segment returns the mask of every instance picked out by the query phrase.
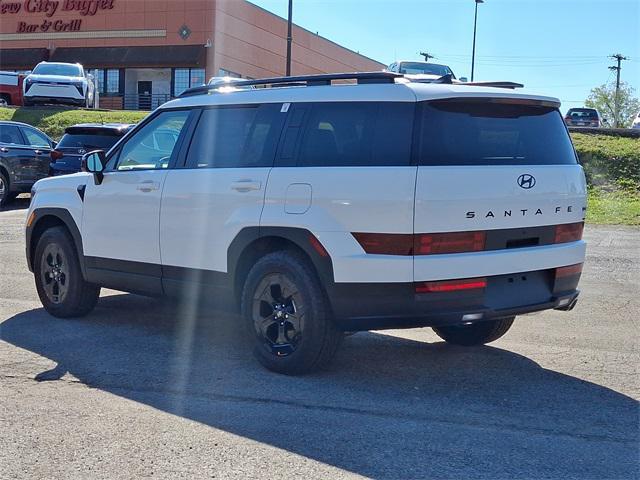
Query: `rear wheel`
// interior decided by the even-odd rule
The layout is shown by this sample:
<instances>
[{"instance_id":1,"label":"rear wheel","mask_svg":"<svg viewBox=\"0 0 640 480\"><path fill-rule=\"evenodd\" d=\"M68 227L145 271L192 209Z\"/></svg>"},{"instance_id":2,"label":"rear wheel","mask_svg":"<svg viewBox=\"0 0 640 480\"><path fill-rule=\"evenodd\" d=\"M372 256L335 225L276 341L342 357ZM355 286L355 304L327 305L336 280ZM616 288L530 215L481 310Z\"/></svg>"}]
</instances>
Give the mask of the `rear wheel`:
<instances>
[{"instance_id":1,"label":"rear wheel","mask_svg":"<svg viewBox=\"0 0 640 480\"><path fill-rule=\"evenodd\" d=\"M284 252L276 252L267 255L258 261L250 271L244 285L241 301L241 307L247 333L252 346L254 355L260 363L268 369L283 374L301 374L320 369L330 362L341 342L343 335L335 326L326 297L314 270L307 260L301 255Z\"/></svg>"},{"instance_id":2,"label":"rear wheel","mask_svg":"<svg viewBox=\"0 0 640 480\"><path fill-rule=\"evenodd\" d=\"M72 238L66 229L62 227L54 227L44 231L37 244L33 262L36 287L41 301L46 311L52 315L60 318L79 317L86 315L95 307L100 293L100 287L86 282L82 275L79 262Z\"/></svg>"},{"instance_id":3,"label":"rear wheel","mask_svg":"<svg viewBox=\"0 0 640 480\"><path fill-rule=\"evenodd\" d=\"M472 346L486 344L501 338L511 327L516 317L509 317L507 318L479 322L467 325L457 325L437 327L433 327L434 332L441 338L448 343L464 346Z\"/></svg>"}]
</instances>

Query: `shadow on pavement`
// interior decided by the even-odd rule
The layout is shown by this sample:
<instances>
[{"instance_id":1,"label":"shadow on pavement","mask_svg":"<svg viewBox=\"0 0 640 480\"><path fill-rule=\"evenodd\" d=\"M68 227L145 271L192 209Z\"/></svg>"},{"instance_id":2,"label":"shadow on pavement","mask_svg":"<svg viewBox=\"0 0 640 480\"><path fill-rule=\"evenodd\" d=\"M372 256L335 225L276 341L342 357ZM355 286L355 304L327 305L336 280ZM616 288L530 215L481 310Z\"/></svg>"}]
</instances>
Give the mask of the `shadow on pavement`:
<instances>
[{"instance_id":1,"label":"shadow on pavement","mask_svg":"<svg viewBox=\"0 0 640 480\"><path fill-rule=\"evenodd\" d=\"M103 297L94 313L83 320L57 320L40 309L21 313L0 324L0 339L53 360L58 365L49 372L33 372L35 381L56 381L68 372L87 385L177 415L353 472L376 478L462 477L485 478L635 478L638 474L638 401L601 386L545 369L525 357L495 347L459 348L440 343L428 344L375 333L363 333L347 338L333 367L328 372L302 377L285 377L265 371L252 360L239 333L237 316L215 312L197 311L133 295Z\"/></svg>"},{"instance_id":2,"label":"shadow on pavement","mask_svg":"<svg viewBox=\"0 0 640 480\"><path fill-rule=\"evenodd\" d=\"M23 194L15 199L9 202L4 206L0 208L0 212L19 210L25 210L29 207L30 201L30 196Z\"/></svg>"}]
</instances>

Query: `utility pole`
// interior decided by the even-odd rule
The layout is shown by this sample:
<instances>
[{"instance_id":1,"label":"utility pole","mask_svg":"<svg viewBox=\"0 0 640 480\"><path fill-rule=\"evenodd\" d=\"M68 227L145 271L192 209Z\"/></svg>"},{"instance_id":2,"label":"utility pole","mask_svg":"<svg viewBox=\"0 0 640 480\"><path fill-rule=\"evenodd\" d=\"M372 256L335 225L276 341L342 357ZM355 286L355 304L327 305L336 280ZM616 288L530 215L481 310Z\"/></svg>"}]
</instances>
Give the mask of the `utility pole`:
<instances>
[{"instance_id":1,"label":"utility pole","mask_svg":"<svg viewBox=\"0 0 640 480\"><path fill-rule=\"evenodd\" d=\"M420 55L424 57L425 58L425 62L428 62L430 58L435 58L434 56L426 52L420 52Z\"/></svg>"},{"instance_id":2,"label":"utility pole","mask_svg":"<svg viewBox=\"0 0 640 480\"><path fill-rule=\"evenodd\" d=\"M293 0L289 0L288 7L288 22L287 45L286 68L286 76L291 76L291 61L292 39L292 18Z\"/></svg>"},{"instance_id":3,"label":"utility pole","mask_svg":"<svg viewBox=\"0 0 640 480\"><path fill-rule=\"evenodd\" d=\"M616 86L614 104L614 128L618 128L619 120L619 94L620 82L621 62L628 59L628 58L618 53L608 57L617 61L617 66L613 66L607 67L612 71L616 70Z\"/></svg>"},{"instance_id":4,"label":"utility pole","mask_svg":"<svg viewBox=\"0 0 640 480\"><path fill-rule=\"evenodd\" d=\"M474 21L473 42L472 55L471 78L471 82L473 82L474 78L475 55L476 43L476 34L477 20L478 4L480 3L484 3L484 0L475 0L475 12Z\"/></svg>"}]
</instances>

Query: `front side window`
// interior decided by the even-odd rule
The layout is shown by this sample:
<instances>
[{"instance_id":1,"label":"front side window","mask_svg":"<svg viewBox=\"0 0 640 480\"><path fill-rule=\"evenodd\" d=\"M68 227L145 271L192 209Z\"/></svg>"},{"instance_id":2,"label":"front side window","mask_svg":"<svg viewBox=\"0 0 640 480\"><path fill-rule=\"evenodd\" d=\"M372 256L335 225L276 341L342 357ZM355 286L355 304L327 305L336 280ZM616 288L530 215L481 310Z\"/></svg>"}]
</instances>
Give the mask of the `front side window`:
<instances>
[{"instance_id":1,"label":"front side window","mask_svg":"<svg viewBox=\"0 0 640 480\"><path fill-rule=\"evenodd\" d=\"M189 111L183 110L179 111L168 111L161 113L138 131L131 138L120 150L116 170L121 171L147 169L160 169L167 168L181 132L189 116Z\"/></svg>"},{"instance_id":2,"label":"front side window","mask_svg":"<svg viewBox=\"0 0 640 480\"><path fill-rule=\"evenodd\" d=\"M7 144L24 145L24 142L17 126L13 125L0 125L0 143Z\"/></svg>"},{"instance_id":3,"label":"front side window","mask_svg":"<svg viewBox=\"0 0 640 480\"><path fill-rule=\"evenodd\" d=\"M280 104L273 105L221 108L210 109L203 111L189 149L187 165L192 168L243 168L272 166L276 145L284 115L280 111Z\"/></svg>"},{"instance_id":4,"label":"front side window","mask_svg":"<svg viewBox=\"0 0 640 480\"><path fill-rule=\"evenodd\" d=\"M27 128L25 128L22 130L28 144L33 147L50 147L49 139L43 134L38 131Z\"/></svg>"}]
</instances>

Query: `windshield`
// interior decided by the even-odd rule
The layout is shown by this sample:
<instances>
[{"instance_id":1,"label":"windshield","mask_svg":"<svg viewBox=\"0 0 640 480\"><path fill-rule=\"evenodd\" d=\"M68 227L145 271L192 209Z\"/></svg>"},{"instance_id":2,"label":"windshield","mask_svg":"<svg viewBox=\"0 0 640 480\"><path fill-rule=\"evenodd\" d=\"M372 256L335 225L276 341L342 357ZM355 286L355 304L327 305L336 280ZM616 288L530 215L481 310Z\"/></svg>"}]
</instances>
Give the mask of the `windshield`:
<instances>
[{"instance_id":1,"label":"windshield","mask_svg":"<svg viewBox=\"0 0 640 480\"><path fill-rule=\"evenodd\" d=\"M38 64L32 72L33 74L44 75L71 76L82 76L81 68L77 65L67 64Z\"/></svg>"},{"instance_id":2,"label":"windshield","mask_svg":"<svg viewBox=\"0 0 640 480\"><path fill-rule=\"evenodd\" d=\"M122 135L115 134L114 132L95 132L97 133L86 134L65 134L57 145L57 148L82 148L86 150L94 150L98 149L107 151L120 139Z\"/></svg>"},{"instance_id":3,"label":"windshield","mask_svg":"<svg viewBox=\"0 0 640 480\"><path fill-rule=\"evenodd\" d=\"M406 74L426 74L442 76L452 74L451 70L448 66L444 65L434 64L423 62L401 62L399 69L399 73Z\"/></svg>"},{"instance_id":4,"label":"windshield","mask_svg":"<svg viewBox=\"0 0 640 480\"><path fill-rule=\"evenodd\" d=\"M559 111L555 108L528 105L503 104L490 102L437 101L424 103L421 121L421 137L420 160L422 165L530 165L575 164L576 160L573 148Z\"/></svg>"}]
</instances>

